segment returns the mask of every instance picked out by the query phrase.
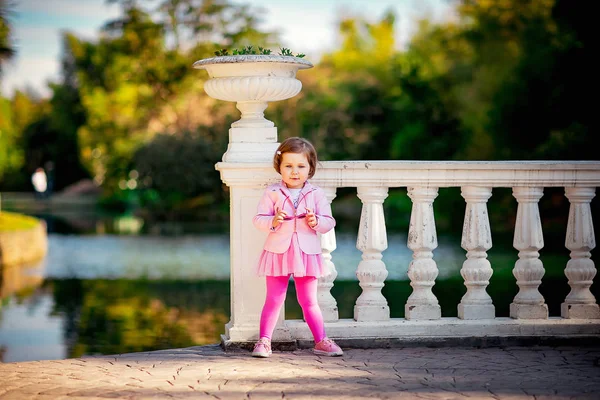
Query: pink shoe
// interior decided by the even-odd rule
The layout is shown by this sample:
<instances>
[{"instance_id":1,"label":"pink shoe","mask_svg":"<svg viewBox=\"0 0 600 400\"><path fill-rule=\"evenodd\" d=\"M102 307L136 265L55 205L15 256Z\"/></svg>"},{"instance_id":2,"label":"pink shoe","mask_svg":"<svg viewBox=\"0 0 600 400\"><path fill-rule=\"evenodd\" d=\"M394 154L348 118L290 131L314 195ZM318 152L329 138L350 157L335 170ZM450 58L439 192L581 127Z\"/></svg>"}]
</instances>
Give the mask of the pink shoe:
<instances>
[{"instance_id":1,"label":"pink shoe","mask_svg":"<svg viewBox=\"0 0 600 400\"><path fill-rule=\"evenodd\" d=\"M272 353L271 346L271 341L267 338L260 338L256 344L255 345L252 354L253 357L266 358L270 357Z\"/></svg>"},{"instance_id":2,"label":"pink shoe","mask_svg":"<svg viewBox=\"0 0 600 400\"><path fill-rule=\"evenodd\" d=\"M343 355L342 349L332 340L326 337L324 339L316 344L313 350L314 353L318 355L333 356L339 356Z\"/></svg>"}]
</instances>

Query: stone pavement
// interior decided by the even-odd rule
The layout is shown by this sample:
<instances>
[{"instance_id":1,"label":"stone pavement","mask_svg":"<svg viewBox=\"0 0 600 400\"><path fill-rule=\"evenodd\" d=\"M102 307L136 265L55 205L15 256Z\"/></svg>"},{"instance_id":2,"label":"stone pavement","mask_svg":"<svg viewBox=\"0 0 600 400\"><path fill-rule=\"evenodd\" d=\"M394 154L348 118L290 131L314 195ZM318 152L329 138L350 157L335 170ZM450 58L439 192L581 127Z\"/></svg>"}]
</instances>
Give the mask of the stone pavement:
<instances>
[{"instance_id":1,"label":"stone pavement","mask_svg":"<svg viewBox=\"0 0 600 400\"><path fill-rule=\"evenodd\" d=\"M54 399L61 400L121 398L126 399L383 399L600 399L600 346L586 347L514 347L496 348L450 347L440 348L414 347L383 349L347 349L344 356L332 358L316 356L306 349L289 352L275 352L270 359L254 359L248 351L238 350L225 352L217 345L181 349L62 360L0 364L0 400Z\"/></svg>"}]
</instances>

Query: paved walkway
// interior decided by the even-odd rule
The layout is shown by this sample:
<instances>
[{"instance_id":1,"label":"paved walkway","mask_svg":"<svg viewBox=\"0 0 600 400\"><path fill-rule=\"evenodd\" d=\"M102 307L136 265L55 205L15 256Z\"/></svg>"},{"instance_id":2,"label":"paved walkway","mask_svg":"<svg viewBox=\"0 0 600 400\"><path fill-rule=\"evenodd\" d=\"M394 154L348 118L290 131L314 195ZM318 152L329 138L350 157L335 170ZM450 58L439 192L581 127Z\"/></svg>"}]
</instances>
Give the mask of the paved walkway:
<instances>
[{"instance_id":1,"label":"paved walkway","mask_svg":"<svg viewBox=\"0 0 600 400\"><path fill-rule=\"evenodd\" d=\"M460 399L600 399L600 347L518 347L478 349L474 348L432 348L420 347L385 349L348 349L343 357L332 358L315 356L308 350L274 353L270 359L254 359L245 351L226 352L215 345L172 350L62 360L0 364L0 400L50 399L62 400L121 398L126 399L334 399Z\"/></svg>"}]
</instances>

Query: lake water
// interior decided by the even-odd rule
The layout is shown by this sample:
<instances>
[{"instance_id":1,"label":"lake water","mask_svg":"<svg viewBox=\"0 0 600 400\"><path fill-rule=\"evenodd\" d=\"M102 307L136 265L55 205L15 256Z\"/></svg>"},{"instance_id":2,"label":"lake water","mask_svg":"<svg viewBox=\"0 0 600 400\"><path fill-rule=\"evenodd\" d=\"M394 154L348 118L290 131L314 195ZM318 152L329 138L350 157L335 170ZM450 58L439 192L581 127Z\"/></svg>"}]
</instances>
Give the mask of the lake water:
<instances>
[{"instance_id":1,"label":"lake water","mask_svg":"<svg viewBox=\"0 0 600 400\"><path fill-rule=\"evenodd\" d=\"M229 318L229 234L206 235L202 234L170 236L130 236L102 234L84 234L66 235L52 232L49 236L49 253L43 262L26 268L13 268L2 272L2 296L0 308L0 360L6 362L74 357L86 354L111 354L217 343ZM434 290L441 303L443 316L455 316L457 305L465 291L459 271L465 258L465 251L460 248L460 238L439 237L439 247L433 252L440 271ZM339 275L331 294L337 299L341 318L351 318L354 303L361 291L354 273L362 255L356 248L356 234L337 233L337 250L332 255ZM388 249L382 254L389 273L383 292L390 306L392 317L403 317L404 304L412 291L406 273L413 254L406 246L406 235L388 235ZM508 315L508 306L518 290L511 272L517 257L517 251L500 245L500 250L491 250L488 255L495 271L488 290L494 301L498 316ZM548 271L540 290L545 295L552 315L558 315L560 303L569 290L562 270L568 259L567 251L554 255L541 255ZM294 287L290 285L286 307L287 318L301 318L301 311L295 299Z\"/></svg>"}]
</instances>

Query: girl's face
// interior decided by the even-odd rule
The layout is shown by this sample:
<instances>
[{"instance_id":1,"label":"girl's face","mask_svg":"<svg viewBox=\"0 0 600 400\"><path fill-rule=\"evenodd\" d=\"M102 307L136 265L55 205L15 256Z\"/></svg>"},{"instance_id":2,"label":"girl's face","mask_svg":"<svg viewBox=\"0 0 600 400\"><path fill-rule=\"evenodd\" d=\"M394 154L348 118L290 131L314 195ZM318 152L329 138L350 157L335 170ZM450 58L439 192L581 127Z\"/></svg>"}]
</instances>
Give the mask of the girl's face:
<instances>
[{"instance_id":1,"label":"girl's face","mask_svg":"<svg viewBox=\"0 0 600 400\"><path fill-rule=\"evenodd\" d=\"M308 178L310 167L308 160L305 154L301 153L295 153L287 152L282 154L282 159L280 165L280 173L284 182L288 188L294 189L298 189L303 187Z\"/></svg>"}]
</instances>

